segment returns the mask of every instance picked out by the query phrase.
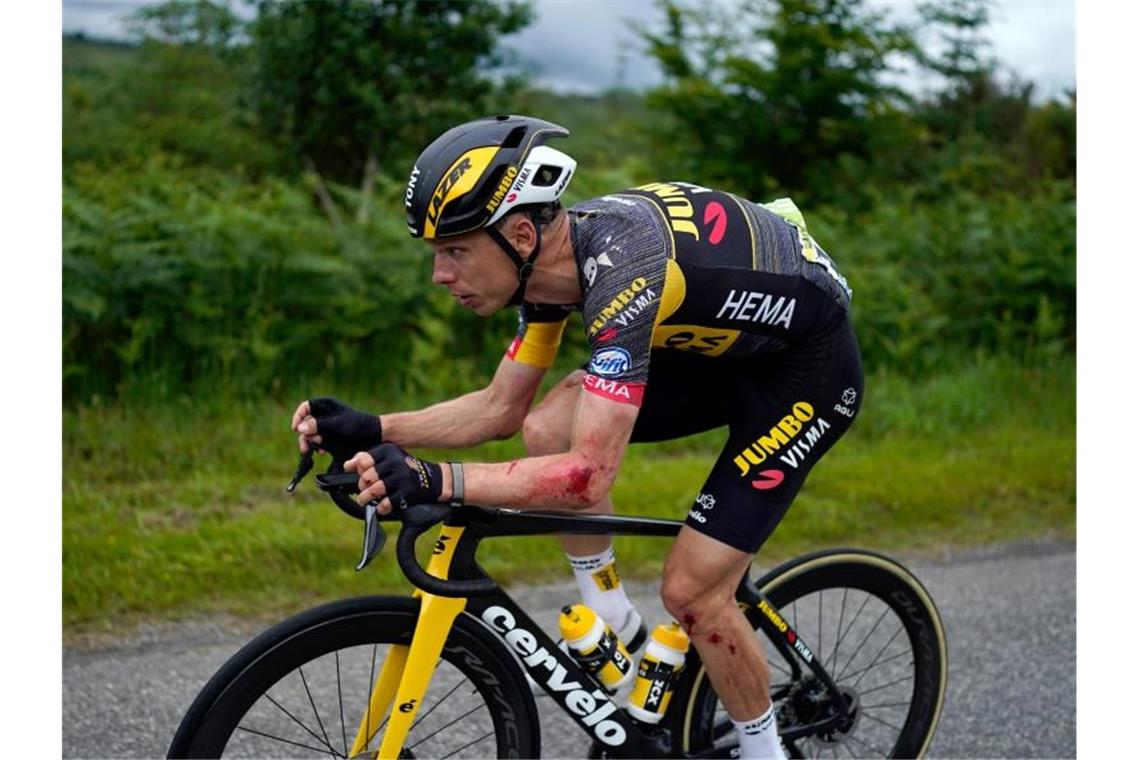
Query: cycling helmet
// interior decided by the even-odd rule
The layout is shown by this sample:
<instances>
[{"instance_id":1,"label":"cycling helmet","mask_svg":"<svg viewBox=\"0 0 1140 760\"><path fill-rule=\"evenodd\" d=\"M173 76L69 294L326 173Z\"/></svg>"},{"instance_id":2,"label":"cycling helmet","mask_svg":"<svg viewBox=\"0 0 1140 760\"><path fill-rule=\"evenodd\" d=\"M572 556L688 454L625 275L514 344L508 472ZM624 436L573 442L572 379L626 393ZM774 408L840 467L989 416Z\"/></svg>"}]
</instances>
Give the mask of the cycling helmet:
<instances>
[{"instance_id":1,"label":"cycling helmet","mask_svg":"<svg viewBox=\"0 0 1140 760\"><path fill-rule=\"evenodd\" d=\"M421 153L412 170L406 193L407 226L412 236L429 240L444 239L482 228L495 240L517 267L519 274L519 288L511 302L519 301L541 247L541 236L528 261L492 226L512 210L526 210L539 231L550 210L556 209L576 167L576 161L565 154L542 144L550 138L568 136L568 130L556 124L528 116L498 115L461 124L442 134Z\"/></svg>"}]
</instances>

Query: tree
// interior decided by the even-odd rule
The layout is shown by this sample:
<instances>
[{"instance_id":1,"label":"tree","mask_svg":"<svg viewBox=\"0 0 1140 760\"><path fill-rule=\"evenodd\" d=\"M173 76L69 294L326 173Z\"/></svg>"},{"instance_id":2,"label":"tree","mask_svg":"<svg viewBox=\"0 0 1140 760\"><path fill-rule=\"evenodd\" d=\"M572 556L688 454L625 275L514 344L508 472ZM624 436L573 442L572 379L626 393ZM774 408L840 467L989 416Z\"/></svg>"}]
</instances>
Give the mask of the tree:
<instances>
[{"instance_id":1,"label":"tree","mask_svg":"<svg viewBox=\"0 0 1140 760\"><path fill-rule=\"evenodd\" d=\"M374 174L381 169L402 174L415 151L455 122L482 115L496 86L484 72L502 62L497 43L500 37L521 29L531 18L531 7L512 1L504 3L487 0L346 0L342 2L261 1L250 31L252 50L252 95L260 126L310 169L342 183L361 183L365 193L364 210Z\"/></svg>"},{"instance_id":2,"label":"tree","mask_svg":"<svg viewBox=\"0 0 1140 760\"><path fill-rule=\"evenodd\" d=\"M834 166L846 157L868 157L876 115L907 99L900 90L884 82L882 75L892 69L892 54L913 51L913 39L905 28L887 22L884 12L867 12L860 0L744 0L736 6L694 7L665 0L666 32L659 34L642 32L668 81L651 95L651 103L670 114L686 139L673 141L682 146L681 170L709 170L704 179L726 183L759 198L774 190L827 192L811 179L813 167Z\"/></svg>"}]
</instances>

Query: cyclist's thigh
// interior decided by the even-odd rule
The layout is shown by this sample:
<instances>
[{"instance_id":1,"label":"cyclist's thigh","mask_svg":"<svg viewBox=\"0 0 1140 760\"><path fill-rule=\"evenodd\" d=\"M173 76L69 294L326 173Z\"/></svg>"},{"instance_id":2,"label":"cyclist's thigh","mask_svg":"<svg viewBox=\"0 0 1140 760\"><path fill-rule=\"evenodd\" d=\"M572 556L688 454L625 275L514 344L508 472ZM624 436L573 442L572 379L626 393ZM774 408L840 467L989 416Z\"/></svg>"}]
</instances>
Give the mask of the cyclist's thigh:
<instances>
[{"instance_id":1,"label":"cyclist's thigh","mask_svg":"<svg viewBox=\"0 0 1140 760\"><path fill-rule=\"evenodd\" d=\"M754 553L771 534L795 497L812 467L848 429L863 400L863 374L859 351L850 322L846 320L818 339L757 364L749 374L740 374L728 439L686 521L692 528L743 551Z\"/></svg>"}]
</instances>

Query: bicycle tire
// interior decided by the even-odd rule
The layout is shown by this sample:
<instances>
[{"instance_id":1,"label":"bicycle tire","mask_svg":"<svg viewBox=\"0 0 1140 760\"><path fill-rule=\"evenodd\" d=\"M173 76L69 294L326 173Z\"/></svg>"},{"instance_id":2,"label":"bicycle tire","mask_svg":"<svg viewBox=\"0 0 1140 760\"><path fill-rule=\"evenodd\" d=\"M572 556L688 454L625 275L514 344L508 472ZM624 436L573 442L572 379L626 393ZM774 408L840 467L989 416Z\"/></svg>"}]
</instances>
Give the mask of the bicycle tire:
<instances>
[{"instance_id":1,"label":"bicycle tire","mask_svg":"<svg viewBox=\"0 0 1140 760\"><path fill-rule=\"evenodd\" d=\"M941 714L947 679L946 639L940 616L926 589L910 572L886 556L862 550L843 549L821 551L798 557L770 571L754 584L801 636L814 638L815 657L822 658L832 678L850 699L858 701L857 718L849 732L804 739L785 747L790 756L921 757L928 750ZM725 713L717 714L717 699L702 666L682 687L687 693L687 705L682 720L682 745L688 753L710 748L732 730ZM882 612L862 641L868 640L882 621L891 616L899 628L869 663L864 660L851 669L859 653L841 653L846 641L858 641L867 622L848 640L865 608L872 602ZM783 671L766 634L756 633L767 648L774 690L789 683L790 670ZM892 742L879 739L884 721L880 711L892 705L906 712L901 725L885 722L897 735ZM796 712L792 696L774 702L782 729ZM898 634L904 631L911 662L900 662L907 652L890 651ZM789 688L807 688L808 670L799 684L791 684ZM878 668L875 679L863 684L863 679ZM894 696L875 694L890 687ZM904 680L892 682L898 675L902 670ZM843 620L849 610L854 617ZM861 736L859 728L870 726ZM882 700L900 699L896 704ZM909 683L904 672L909 666ZM839 617L834 616L838 601Z\"/></svg>"},{"instance_id":2,"label":"bicycle tire","mask_svg":"<svg viewBox=\"0 0 1140 760\"><path fill-rule=\"evenodd\" d=\"M334 602L302 613L271 628L247 644L219 669L198 695L184 717L170 745L168 757L198 757L298 755L302 747L316 754L345 758L367 704L374 676L380 666L379 645L410 644L419 610L419 599L402 597L362 597ZM540 733L535 702L512 655L477 620L462 612L455 621L402 757L446 756L448 752L468 751L479 757L539 757ZM437 698L454 679L458 682L439 701L458 696L477 703L472 710L422 740L415 731L425 734L435 725L422 722L447 720L441 713L431 718L433 692ZM252 716L288 725L295 735L265 738L262 726L241 725ZM436 748L438 740L462 745L473 732L482 730L469 715L479 712L474 718L490 724L490 732L467 746ZM315 662L328 666L330 656L336 664L336 697L332 696L332 678L328 674L314 679ZM293 723L301 723L285 701L293 697L298 713L305 716L304 734ZM344 710L345 692L357 692L354 707ZM324 702L339 702L340 722ZM431 740L426 749L413 751L413 743ZM360 662L359 668L341 668L342 656L346 663ZM246 742L267 741L253 749L241 745ZM460 676L474 685L471 691L462 687ZM381 736L376 736L368 747L376 750ZM279 709L290 717L291 721L277 714ZM296 684L303 684L303 698Z\"/></svg>"}]
</instances>

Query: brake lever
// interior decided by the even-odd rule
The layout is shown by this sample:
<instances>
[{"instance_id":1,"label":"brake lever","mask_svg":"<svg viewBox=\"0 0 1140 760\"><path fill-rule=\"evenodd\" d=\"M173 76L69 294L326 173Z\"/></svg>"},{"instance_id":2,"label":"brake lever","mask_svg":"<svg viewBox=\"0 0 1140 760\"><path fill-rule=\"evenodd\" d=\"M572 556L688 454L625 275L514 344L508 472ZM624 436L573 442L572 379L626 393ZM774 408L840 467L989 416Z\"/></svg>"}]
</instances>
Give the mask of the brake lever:
<instances>
[{"instance_id":1,"label":"brake lever","mask_svg":"<svg viewBox=\"0 0 1140 760\"><path fill-rule=\"evenodd\" d=\"M293 493L300 482L308 473L312 468L314 463L313 458L315 447L311 444L308 450L301 453L297 468L292 478L285 488L286 493Z\"/></svg>"},{"instance_id":2,"label":"brake lever","mask_svg":"<svg viewBox=\"0 0 1140 760\"><path fill-rule=\"evenodd\" d=\"M378 502L374 500L365 505L364 530L364 538L362 554L362 558L355 568L358 572L364 569L383 548L387 536L385 531L381 528L377 506Z\"/></svg>"}]
</instances>

